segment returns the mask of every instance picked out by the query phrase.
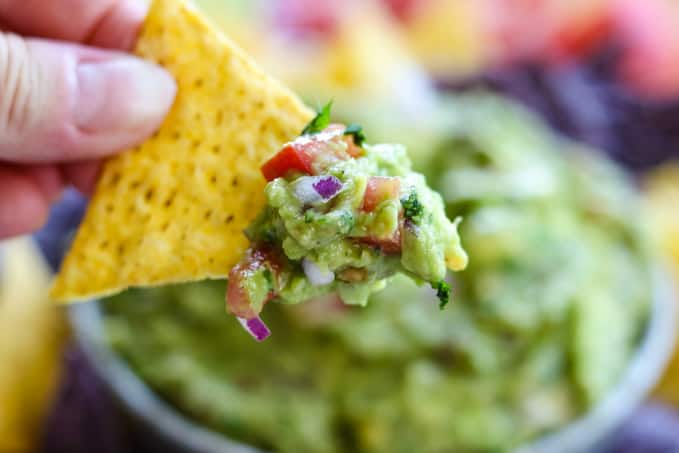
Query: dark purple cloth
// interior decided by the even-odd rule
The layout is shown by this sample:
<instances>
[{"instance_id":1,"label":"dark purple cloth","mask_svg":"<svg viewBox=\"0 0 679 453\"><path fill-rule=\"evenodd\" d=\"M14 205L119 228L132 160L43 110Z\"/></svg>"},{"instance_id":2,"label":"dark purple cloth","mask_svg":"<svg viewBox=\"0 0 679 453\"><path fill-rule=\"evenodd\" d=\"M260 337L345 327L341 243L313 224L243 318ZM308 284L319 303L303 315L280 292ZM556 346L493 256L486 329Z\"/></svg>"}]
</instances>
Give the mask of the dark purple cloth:
<instances>
[{"instance_id":1,"label":"dark purple cloth","mask_svg":"<svg viewBox=\"0 0 679 453\"><path fill-rule=\"evenodd\" d=\"M60 201L54 205L52 209L46 225L39 231L34 234L34 239L40 248L48 263L53 270L57 269L76 229L80 222L85 210L86 202L85 198L73 189L68 189L64 193Z\"/></svg>"},{"instance_id":2,"label":"dark purple cloth","mask_svg":"<svg viewBox=\"0 0 679 453\"><path fill-rule=\"evenodd\" d=\"M62 381L44 431L42 453L119 453L132 451L115 407L107 390L91 368L78 348L72 347L65 354Z\"/></svg>"},{"instance_id":3,"label":"dark purple cloth","mask_svg":"<svg viewBox=\"0 0 679 453\"><path fill-rule=\"evenodd\" d=\"M527 62L495 71L490 71L467 80L440 83L441 88L456 91L482 88L501 93L522 103L541 115L553 128L567 136L600 149L633 171L643 171L669 160L679 158L679 99L645 99L628 90L617 78L617 70L620 54L614 45L610 45L587 60L566 65L550 66Z\"/></svg>"},{"instance_id":4,"label":"dark purple cloth","mask_svg":"<svg viewBox=\"0 0 679 453\"><path fill-rule=\"evenodd\" d=\"M606 453L679 453L679 414L675 409L656 403L643 406L613 437L609 448Z\"/></svg>"}]
</instances>

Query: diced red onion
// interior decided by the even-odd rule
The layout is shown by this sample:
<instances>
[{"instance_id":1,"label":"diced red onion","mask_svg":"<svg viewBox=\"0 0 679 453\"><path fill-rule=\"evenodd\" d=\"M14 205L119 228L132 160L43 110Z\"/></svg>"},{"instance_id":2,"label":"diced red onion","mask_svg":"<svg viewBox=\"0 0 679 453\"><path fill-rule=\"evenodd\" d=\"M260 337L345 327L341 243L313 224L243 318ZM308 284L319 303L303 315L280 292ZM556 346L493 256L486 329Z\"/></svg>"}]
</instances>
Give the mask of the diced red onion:
<instances>
[{"instance_id":1,"label":"diced red onion","mask_svg":"<svg viewBox=\"0 0 679 453\"><path fill-rule=\"evenodd\" d=\"M260 317L256 317L251 319L244 319L246 318L237 317L238 320L243 327L258 341L262 341L270 336L271 332L264 322L262 321Z\"/></svg>"},{"instance_id":2,"label":"diced red onion","mask_svg":"<svg viewBox=\"0 0 679 453\"><path fill-rule=\"evenodd\" d=\"M310 204L331 199L341 190L343 186L341 181L334 176L304 176L299 178L295 183L294 189L294 196L304 204Z\"/></svg>"},{"instance_id":3,"label":"diced red onion","mask_svg":"<svg viewBox=\"0 0 679 453\"><path fill-rule=\"evenodd\" d=\"M302 260L303 269L306 276L310 283L314 286L320 286L328 284L334 281L335 277L334 272L330 271L324 271L319 268L317 264L310 260L306 258Z\"/></svg>"},{"instance_id":4,"label":"diced red onion","mask_svg":"<svg viewBox=\"0 0 679 453\"><path fill-rule=\"evenodd\" d=\"M330 176L319 177L317 181L312 184L317 193L320 194L323 199L327 200L333 197L342 189L343 185L341 181L334 176L330 175Z\"/></svg>"}]
</instances>

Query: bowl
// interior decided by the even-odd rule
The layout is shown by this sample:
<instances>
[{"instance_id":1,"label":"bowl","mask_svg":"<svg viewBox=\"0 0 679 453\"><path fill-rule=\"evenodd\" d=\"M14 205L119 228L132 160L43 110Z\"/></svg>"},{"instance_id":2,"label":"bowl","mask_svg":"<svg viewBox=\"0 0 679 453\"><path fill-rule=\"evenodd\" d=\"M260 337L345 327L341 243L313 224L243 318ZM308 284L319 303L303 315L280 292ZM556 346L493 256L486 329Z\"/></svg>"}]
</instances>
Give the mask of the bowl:
<instances>
[{"instance_id":1,"label":"bowl","mask_svg":"<svg viewBox=\"0 0 679 453\"><path fill-rule=\"evenodd\" d=\"M74 305L69 308L69 317L77 340L82 350L96 372L110 389L123 411L130 419L132 429L141 433L144 440L153 450L192 453L263 453L262 450L232 440L223 435L202 427L160 399L128 366L109 346L105 337L100 306L97 301ZM587 413L561 428L517 449L517 453L571 453L595 450L602 447L607 437L628 418L652 389L670 358L675 342L675 296L673 282L668 273L661 267L653 271L653 289L651 311L647 326L637 348L619 382L604 398Z\"/></svg>"}]
</instances>

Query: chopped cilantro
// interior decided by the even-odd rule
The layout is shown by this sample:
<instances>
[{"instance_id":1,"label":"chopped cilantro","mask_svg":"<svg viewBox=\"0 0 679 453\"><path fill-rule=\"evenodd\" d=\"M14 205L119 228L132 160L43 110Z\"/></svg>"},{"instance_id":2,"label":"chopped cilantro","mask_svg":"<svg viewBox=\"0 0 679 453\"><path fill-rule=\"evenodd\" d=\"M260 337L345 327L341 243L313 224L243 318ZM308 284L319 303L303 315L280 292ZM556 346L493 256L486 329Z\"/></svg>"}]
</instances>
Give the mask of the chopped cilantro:
<instances>
[{"instance_id":1,"label":"chopped cilantro","mask_svg":"<svg viewBox=\"0 0 679 453\"><path fill-rule=\"evenodd\" d=\"M320 132L326 128L330 123L330 116L332 105L332 101L330 101L322 108L306 127L302 131L301 135L306 135L315 134Z\"/></svg>"},{"instance_id":2,"label":"chopped cilantro","mask_svg":"<svg viewBox=\"0 0 679 453\"><path fill-rule=\"evenodd\" d=\"M247 238L252 242L275 243L278 239L277 233L275 228L272 224L268 226L262 226L250 227L246 228L244 232Z\"/></svg>"},{"instance_id":3,"label":"chopped cilantro","mask_svg":"<svg viewBox=\"0 0 679 453\"><path fill-rule=\"evenodd\" d=\"M356 221L352 213L347 211L342 211L340 218L340 228L343 233L348 234L355 225Z\"/></svg>"},{"instance_id":4,"label":"chopped cilantro","mask_svg":"<svg viewBox=\"0 0 679 453\"><path fill-rule=\"evenodd\" d=\"M274 290L274 286L273 275L269 267L265 267L264 272L263 274L268 286L270 292Z\"/></svg>"},{"instance_id":5,"label":"chopped cilantro","mask_svg":"<svg viewBox=\"0 0 679 453\"><path fill-rule=\"evenodd\" d=\"M412 220L415 224L420 223L423 212L423 207L419 200L415 191L412 191L408 197L401 199L401 203L404 209L404 218Z\"/></svg>"},{"instance_id":6,"label":"chopped cilantro","mask_svg":"<svg viewBox=\"0 0 679 453\"><path fill-rule=\"evenodd\" d=\"M272 228L267 228L263 230L262 229L261 236L262 240L267 243L275 243L277 240L277 236L275 230Z\"/></svg>"},{"instance_id":7,"label":"chopped cilantro","mask_svg":"<svg viewBox=\"0 0 679 453\"><path fill-rule=\"evenodd\" d=\"M366 138L361 125L351 123L344 131L344 135L353 135L353 141L355 145L361 147L365 142Z\"/></svg>"},{"instance_id":8,"label":"chopped cilantro","mask_svg":"<svg viewBox=\"0 0 679 453\"><path fill-rule=\"evenodd\" d=\"M439 306L440 309L444 309L449 302L450 301L451 289L449 284L443 280L436 283L432 283L432 288L436 290L436 294L440 301Z\"/></svg>"}]
</instances>

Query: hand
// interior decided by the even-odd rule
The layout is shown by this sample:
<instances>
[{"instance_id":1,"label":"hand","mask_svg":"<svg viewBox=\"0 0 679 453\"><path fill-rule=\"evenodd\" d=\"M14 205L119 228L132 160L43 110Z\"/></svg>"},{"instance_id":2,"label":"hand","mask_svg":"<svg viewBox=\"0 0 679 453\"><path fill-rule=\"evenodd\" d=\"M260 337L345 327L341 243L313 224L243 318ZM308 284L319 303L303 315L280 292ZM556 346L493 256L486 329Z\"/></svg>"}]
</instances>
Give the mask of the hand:
<instances>
[{"instance_id":1,"label":"hand","mask_svg":"<svg viewBox=\"0 0 679 453\"><path fill-rule=\"evenodd\" d=\"M44 223L51 202L57 198L66 185L71 184L86 193L90 191L96 178L99 160L103 157L141 142L157 128L171 105L176 91L176 86L170 75L157 66L123 53L133 46L139 28L145 16L145 9L141 0L0 0L0 30L12 30L0 33L0 238L33 231Z\"/></svg>"}]
</instances>

